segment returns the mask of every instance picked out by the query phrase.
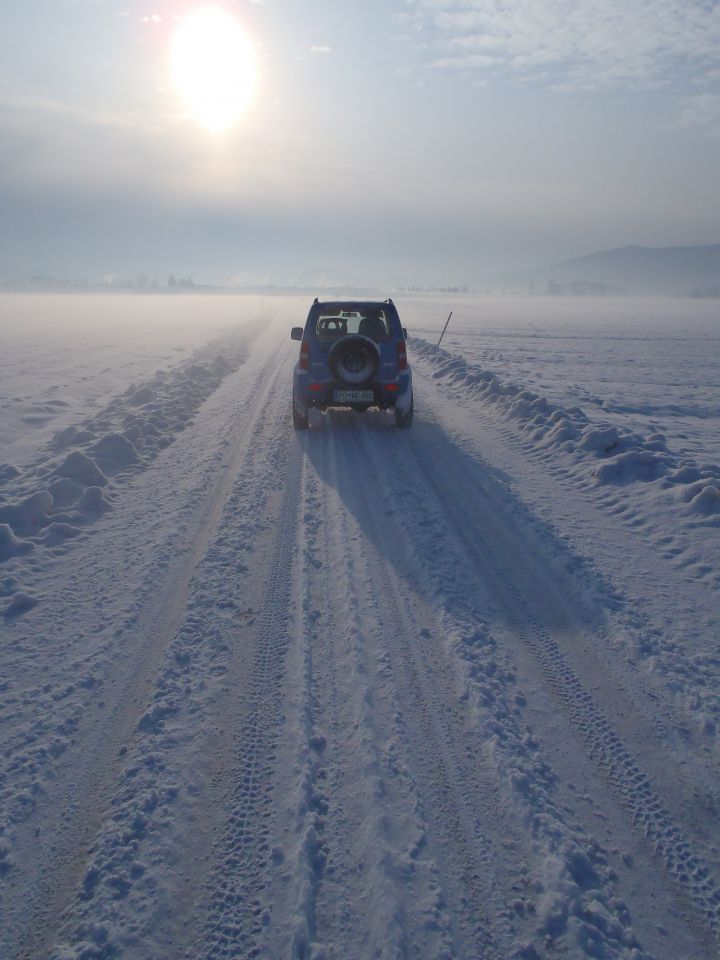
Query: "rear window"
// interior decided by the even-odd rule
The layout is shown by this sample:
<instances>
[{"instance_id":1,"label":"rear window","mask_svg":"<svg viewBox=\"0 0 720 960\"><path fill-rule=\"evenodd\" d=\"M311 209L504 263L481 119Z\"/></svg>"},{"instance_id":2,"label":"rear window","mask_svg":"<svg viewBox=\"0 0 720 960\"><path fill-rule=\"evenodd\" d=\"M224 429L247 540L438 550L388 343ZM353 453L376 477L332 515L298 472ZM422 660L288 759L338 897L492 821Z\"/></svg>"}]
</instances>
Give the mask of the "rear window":
<instances>
[{"instance_id":1,"label":"rear window","mask_svg":"<svg viewBox=\"0 0 720 960\"><path fill-rule=\"evenodd\" d=\"M333 340L348 334L358 334L366 336L375 341L383 341L389 339L391 330L389 318L384 307L377 305L360 306L344 309L338 304L319 305L316 315L315 330L318 337L323 340Z\"/></svg>"}]
</instances>

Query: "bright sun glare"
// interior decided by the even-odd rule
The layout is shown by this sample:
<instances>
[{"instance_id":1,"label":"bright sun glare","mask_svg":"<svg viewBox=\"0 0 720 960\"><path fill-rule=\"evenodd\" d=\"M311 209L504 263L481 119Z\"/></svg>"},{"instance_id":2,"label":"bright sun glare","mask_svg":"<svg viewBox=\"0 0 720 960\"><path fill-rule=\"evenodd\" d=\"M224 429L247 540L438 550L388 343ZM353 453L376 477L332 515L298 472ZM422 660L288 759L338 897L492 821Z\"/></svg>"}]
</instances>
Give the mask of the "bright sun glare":
<instances>
[{"instance_id":1,"label":"bright sun glare","mask_svg":"<svg viewBox=\"0 0 720 960\"><path fill-rule=\"evenodd\" d=\"M174 34L171 50L171 67L173 83L185 100L190 112L197 122L215 132L223 132L232 126L248 106L254 92L256 67L252 44L235 19L222 8L210 6L197 9L182 20Z\"/></svg>"}]
</instances>

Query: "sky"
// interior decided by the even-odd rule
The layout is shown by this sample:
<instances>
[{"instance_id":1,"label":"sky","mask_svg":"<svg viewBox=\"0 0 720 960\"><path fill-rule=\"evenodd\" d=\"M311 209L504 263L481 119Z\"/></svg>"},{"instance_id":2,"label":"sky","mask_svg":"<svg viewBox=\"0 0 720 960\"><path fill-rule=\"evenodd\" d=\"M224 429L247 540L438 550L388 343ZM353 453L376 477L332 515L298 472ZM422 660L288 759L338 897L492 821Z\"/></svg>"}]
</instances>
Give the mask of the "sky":
<instances>
[{"instance_id":1,"label":"sky","mask_svg":"<svg viewBox=\"0 0 720 960\"><path fill-rule=\"evenodd\" d=\"M489 276L634 243L654 246L720 243L720 0L227 0L0 0L0 280L40 273L85 277L192 274L196 281L248 284L479 285ZM216 94L202 86L208 59L177 66L178 30L196 38L198 10L209 7L245 39L234 60L248 69L230 75L229 85L242 86L243 109L229 123L210 125L197 98Z\"/></svg>"}]
</instances>

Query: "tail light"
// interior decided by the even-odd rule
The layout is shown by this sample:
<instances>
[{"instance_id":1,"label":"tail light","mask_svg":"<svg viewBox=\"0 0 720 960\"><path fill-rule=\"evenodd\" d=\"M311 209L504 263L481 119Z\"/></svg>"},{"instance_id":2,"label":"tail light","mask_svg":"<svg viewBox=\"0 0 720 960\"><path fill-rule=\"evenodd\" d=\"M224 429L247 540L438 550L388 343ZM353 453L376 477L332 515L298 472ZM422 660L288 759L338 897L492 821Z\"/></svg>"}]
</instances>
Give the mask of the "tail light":
<instances>
[{"instance_id":1,"label":"tail light","mask_svg":"<svg viewBox=\"0 0 720 960\"><path fill-rule=\"evenodd\" d=\"M397 343L398 363L398 370L405 370L407 367L407 361L406 346L404 341L400 341Z\"/></svg>"},{"instance_id":2,"label":"tail light","mask_svg":"<svg viewBox=\"0 0 720 960\"><path fill-rule=\"evenodd\" d=\"M308 341L303 340L300 347L299 368L303 370L309 370L310 366L310 350Z\"/></svg>"}]
</instances>

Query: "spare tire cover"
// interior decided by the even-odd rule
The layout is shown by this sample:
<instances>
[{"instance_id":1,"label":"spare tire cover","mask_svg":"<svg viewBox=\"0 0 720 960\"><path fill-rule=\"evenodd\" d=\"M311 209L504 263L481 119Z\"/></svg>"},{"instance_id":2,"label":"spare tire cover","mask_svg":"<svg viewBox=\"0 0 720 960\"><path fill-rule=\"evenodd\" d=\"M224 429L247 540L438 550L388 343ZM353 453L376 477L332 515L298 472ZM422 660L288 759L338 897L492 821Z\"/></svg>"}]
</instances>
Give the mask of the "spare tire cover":
<instances>
[{"instance_id":1,"label":"spare tire cover","mask_svg":"<svg viewBox=\"0 0 720 960\"><path fill-rule=\"evenodd\" d=\"M380 358L376 344L368 338L360 335L351 335L338 340L333 346L329 355L329 363L331 371L337 379L346 384L355 386L366 383L376 375L379 366Z\"/></svg>"}]
</instances>

